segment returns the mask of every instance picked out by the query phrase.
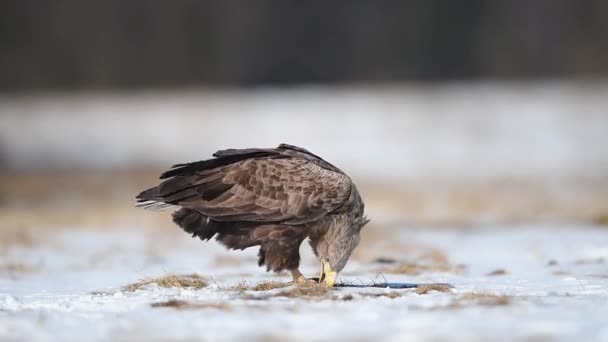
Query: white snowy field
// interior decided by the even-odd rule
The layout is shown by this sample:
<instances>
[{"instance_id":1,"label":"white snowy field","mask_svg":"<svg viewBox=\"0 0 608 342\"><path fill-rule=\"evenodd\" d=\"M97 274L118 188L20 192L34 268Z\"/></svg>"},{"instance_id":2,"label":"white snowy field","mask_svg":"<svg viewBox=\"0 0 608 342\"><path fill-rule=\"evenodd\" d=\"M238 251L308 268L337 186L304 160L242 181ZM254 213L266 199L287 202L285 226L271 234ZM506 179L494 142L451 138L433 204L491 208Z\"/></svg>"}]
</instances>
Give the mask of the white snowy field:
<instances>
[{"instance_id":1,"label":"white snowy field","mask_svg":"<svg viewBox=\"0 0 608 342\"><path fill-rule=\"evenodd\" d=\"M365 287L337 287L325 293L293 293L294 286L255 292L253 286L274 280L288 283L290 276L269 274L256 265L256 250L226 251L213 241L205 243L187 236L177 229L150 233L130 227L115 227L110 230L64 230L40 243L14 244L3 249L0 258L0 340L129 340L135 338L225 340L244 338L255 340L329 340L342 339L365 340L567 340L608 341L608 230L601 226L547 223L534 225L423 229L405 226L381 227L370 225L364 233L362 244L340 277L340 283L363 286L373 283L450 283L454 288L427 292L414 289L392 289ZM170 274L201 274L209 285L201 288L165 288L153 283L130 292L123 287L141 280ZM307 245L302 245L303 273L316 277L317 264Z\"/></svg>"}]
</instances>

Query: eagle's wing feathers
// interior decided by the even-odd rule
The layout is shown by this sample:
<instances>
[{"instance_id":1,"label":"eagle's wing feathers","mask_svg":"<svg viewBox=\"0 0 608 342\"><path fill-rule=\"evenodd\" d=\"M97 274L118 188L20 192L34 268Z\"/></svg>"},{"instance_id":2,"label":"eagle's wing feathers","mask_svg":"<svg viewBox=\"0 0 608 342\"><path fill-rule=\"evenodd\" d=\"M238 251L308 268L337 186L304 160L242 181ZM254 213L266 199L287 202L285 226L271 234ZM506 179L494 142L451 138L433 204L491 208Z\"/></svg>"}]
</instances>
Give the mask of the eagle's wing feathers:
<instances>
[{"instance_id":1,"label":"eagle's wing feathers","mask_svg":"<svg viewBox=\"0 0 608 342\"><path fill-rule=\"evenodd\" d=\"M211 170L201 170L187 176L183 175L169 179L159 186L159 196L162 201L196 210L217 221L282 222L288 224L301 224L313 221L339 208L350 196L351 180L343 174L322 167L308 160L295 157L287 158L260 158L248 159Z\"/></svg>"}]
</instances>

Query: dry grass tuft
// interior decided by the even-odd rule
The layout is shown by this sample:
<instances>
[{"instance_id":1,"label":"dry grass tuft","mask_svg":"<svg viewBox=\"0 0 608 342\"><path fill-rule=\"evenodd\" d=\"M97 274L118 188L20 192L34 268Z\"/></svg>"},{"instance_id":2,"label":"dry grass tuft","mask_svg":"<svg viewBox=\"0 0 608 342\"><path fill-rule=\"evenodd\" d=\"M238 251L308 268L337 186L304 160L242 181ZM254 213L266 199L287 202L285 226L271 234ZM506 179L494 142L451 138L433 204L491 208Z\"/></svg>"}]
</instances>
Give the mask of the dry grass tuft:
<instances>
[{"instance_id":1,"label":"dry grass tuft","mask_svg":"<svg viewBox=\"0 0 608 342\"><path fill-rule=\"evenodd\" d=\"M296 286L292 288L284 290L278 293L277 296L284 297L292 298L297 297L322 297L327 295L332 291L325 284L311 283L303 283Z\"/></svg>"},{"instance_id":2,"label":"dry grass tuft","mask_svg":"<svg viewBox=\"0 0 608 342\"><path fill-rule=\"evenodd\" d=\"M499 295L483 293L467 293L453 303L450 307L460 307L473 305L488 306L503 306L508 305L512 302L512 298L508 296L504 295Z\"/></svg>"},{"instance_id":3,"label":"dry grass tuft","mask_svg":"<svg viewBox=\"0 0 608 342\"><path fill-rule=\"evenodd\" d=\"M351 301L355 299L353 295L351 294L347 294L345 295L332 295L330 298L331 300L336 301Z\"/></svg>"},{"instance_id":4,"label":"dry grass tuft","mask_svg":"<svg viewBox=\"0 0 608 342\"><path fill-rule=\"evenodd\" d=\"M506 273L508 272L504 269L501 268L497 269L496 269L491 272L486 275L488 276L500 276L508 274Z\"/></svg>"},{"instance_id":5,"label":"dry grass tuft","mask_svg":"<svg viewBox=\"0 0 608 342\"><path fill-rule=\"evenodd\" d=\"M421 284L416 288L415 293L420 294L418 295L427 294L431 291L446 292L451 292L451 290L449 286L445 284Z\"/></svg>"},{"instance_id":6,"label":"dry grass tuft","mask_svg":"<svg viewBox=\"0 0 608 342\"><path fill-rule=\"evenodd\" d=\"M17 262L6 262L0 265L0 271L4 271L12 275L21 274L25 274L34 273L39 271L41 267L37 265L38 266L27 265L23 263Z\"/></svg>"},{"instance_id":7,"label":"dry grass tuft","mask_svg":"<svg viewBox=\"0 0 608 342\"><path fill-rule=\"evenodd\" d=\"M385 267L380 270L382 272L398 274L417 275L426 272L444 272L461 273L465 271L466 267L462 265L452 265L444 252L432 248L413 258L413 260L399 263L395 262L389 267Z\"/></svg>"},{"instance_id":8,"label":"dry grass tuft","mask_svg":"<svg viewBox=\"0 0 608 342\"><path fill-rule=\"evenodd\" d=\"M372 297L376 298L383 297L387 297L391 299L392 299L403 296L402 295L402 294L396 291L390 291L392 292L380 293L362 293L361 295L365 297Z\"/></svg>"},{"instance_id":9,"label":"dry grass tuft","mask_svg":"<svg viewBox=\"0 0 608 342\"><path fill-rule=\"evenodd\" d=\"M592 221L596 224L601 225L608 226L608 212L600 214L592 218Z\"/></svg>"},{"instance_id":10,"label":"dry grass tuft","mask_svg":"<svg viewBox=\"0 0 608 342\"><path fill-rule=\"evenodd\" d=\"M0 247L3 251L11 247L33 248L39 244L39 239L41 234L36 234L31 231L31 229L27 229L19 225L11 226L7 226L0 229ZM0 212L0 217L4 217L3 216Z\"/></svg>"},{"instance_id":11,"label":"dry grass tuft","mask_svg":"<svg viewBox=\"0 0 608 342\"><path fill-rule=\"evenodd\" d=\"M476 221L481 212L508 222L519 222L544 216L585 220L608 225L608 184L604 181L564 178L564 189L575 189L581 194L576 202L556 199L550 188L534 179L525 180L506 177L480 181L453 181L424 177L414 182L405 182L395 188L395 184L361 183L361 190L366 193L366 201L398 220L406 216L411 224L428 226L451 224L466 225ZM58 172L26 174L4 172L0 174L0 197L0 221L6 226L21 226L33 228L37 235L77 226L92 229L111 227L122 227L125 219L138 223L137 227L174 234L174 229L170 229L168 213L151 214L125 204L125 199L154 183L162 169L146 167L126 170L105 170L97 172ZM379 245L392 252L399 253L403 250L398 242L394 244L386 239L386 229L364 229L361 246L355 250L353 257L360 260L370 260ZM442 209L440 213L435 210L425 210L439 205ZM383 228L380 224L372 222L375 227Z\"/></svg>"},{"instance_id":12,"label":"dry grass tuft","mask_svg":"<svg viewBox=\"0 0 608 342\"><path fill-rule=\"evenodd\" d=\"M224 303L195 303L179 300L174 299L169 301L153 303L152 302L151 307L164 307L177 309L181 310L186 309L209 309L228 310L229 306Z\"/></svg>"},{"instance_id":13,"label":"dry grass tuft","mask_svg":"<svg viewBox=\"0 0 608 342\"><path fill-rule=\"evenodd\" d=\"M293 285L293 283L286 283L273 281L269 281L267 282L262 282L255 285L250 288L250 290L255 291L267 291L279 288L284 288Z\"/></svg>"},{"instance_id":14,"label":"dry grass tuft","mask_svg":"<svg viewBox=\"0 0 608 342\"><path fill-rule=\"evenodd\" d=\"M179 288L192 287L198 289L206 287L208 284L203 277L197 274L170 274L157 278L145 278L135 283L125 286L124 289L126 291L134 291L139 289L147 285L156 284L161 287L170 288Z\"/></svg>"},{"instance_id":15,"label":"dry grass tuft","mask_svg":"<svg viewBox=\"0 0 608 342\"><path fill-rule=\"evenodd\" d=\"M350 301L354 299L354 297L350 294L348 294L344 296L340 299L346 301Z\"/></svg>"},{"instance_id":16,"label":"dry grass tuft","mask_svg":"<svg viewBox=\"0 0 608 342\"><path fill-rule=\"evenodd\" d=\"M512 302L512 297L505 295L500 295L484 293L466 293L459 296L455 296L452 302L446 305L441 305L430 307L414 307L424 310L432 310L455 309L461 309L479 306L489 307L510 305Z\"/></svg>"},{"instance_id":17,"label":"dry grass tuft","mask_svg":"<svg viewBox=\"0 0 608 342\"><path fill-rule=\"evenodd\" d=\"M374 263L385 264L393 264L397 263L397 260L393 258L387 257L378 257L373 260Z\"/></svg>"},{"instance_id":18,"label":"dry grass tuft","mask_svg":"<svg viewBox=\"0 0 608 342\"><path fill-rule=\"evenodd\" d=\"M250 289L246 281L241 281L236 285L229 288L229 290L237 291L242 292Z\"/></svg>"}]
</instances>

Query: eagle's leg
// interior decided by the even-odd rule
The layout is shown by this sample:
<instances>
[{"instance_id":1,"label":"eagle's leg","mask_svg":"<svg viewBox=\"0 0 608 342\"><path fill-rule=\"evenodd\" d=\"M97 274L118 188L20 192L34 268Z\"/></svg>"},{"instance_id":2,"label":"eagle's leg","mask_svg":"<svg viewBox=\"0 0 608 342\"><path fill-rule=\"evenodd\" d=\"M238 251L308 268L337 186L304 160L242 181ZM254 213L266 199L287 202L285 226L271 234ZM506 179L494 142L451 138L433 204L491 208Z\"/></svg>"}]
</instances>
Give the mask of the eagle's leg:
<instances>
[{"instance_id":1,"label":"eagle's leg","mask_svg":"<svg viewBox=\"0 0 608 342\"><path fill-rule=\"evenodd\" d=\"M290 270L293 278L293 282L296 283L302 283L306 281L308 281L307 280L299 270L298 268L295 268Z\"/></svg>"},{"instance_id":2,"label":"eagle's leg","mask_svg":"<svg viewBox=\"0 0 608 342\"><path fill-rule=\"evenodd\" d=\"M313 279L306 278L299 270L298 268L293 268L295 269L290 269L293 279L293 282L296 284L312 283L316 283L317 282Z\"/></svg>"}]
</instances>

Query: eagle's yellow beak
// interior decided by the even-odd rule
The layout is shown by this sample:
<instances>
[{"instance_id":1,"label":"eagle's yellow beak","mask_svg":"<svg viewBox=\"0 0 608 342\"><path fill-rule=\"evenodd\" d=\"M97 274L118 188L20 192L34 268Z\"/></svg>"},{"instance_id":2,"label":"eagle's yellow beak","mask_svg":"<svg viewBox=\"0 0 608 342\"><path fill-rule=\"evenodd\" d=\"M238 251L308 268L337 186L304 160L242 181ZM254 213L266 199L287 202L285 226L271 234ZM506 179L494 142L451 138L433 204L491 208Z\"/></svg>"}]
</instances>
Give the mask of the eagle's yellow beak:
<instances>
[{"instance_id":1,"label":"eagle's yellow beak","mask_svg":"<svg viewBox=\"0 0 608 342\"><path fill-rule=\"evenodd\" d=\"M319 278L319 282L323 282L323 280L328 287L332 287L334 286L337 279L337 272L332 270L332 269L328 260L326 259L322 259L321 262L321 273Z\"/></svg>"}]
</instances>

